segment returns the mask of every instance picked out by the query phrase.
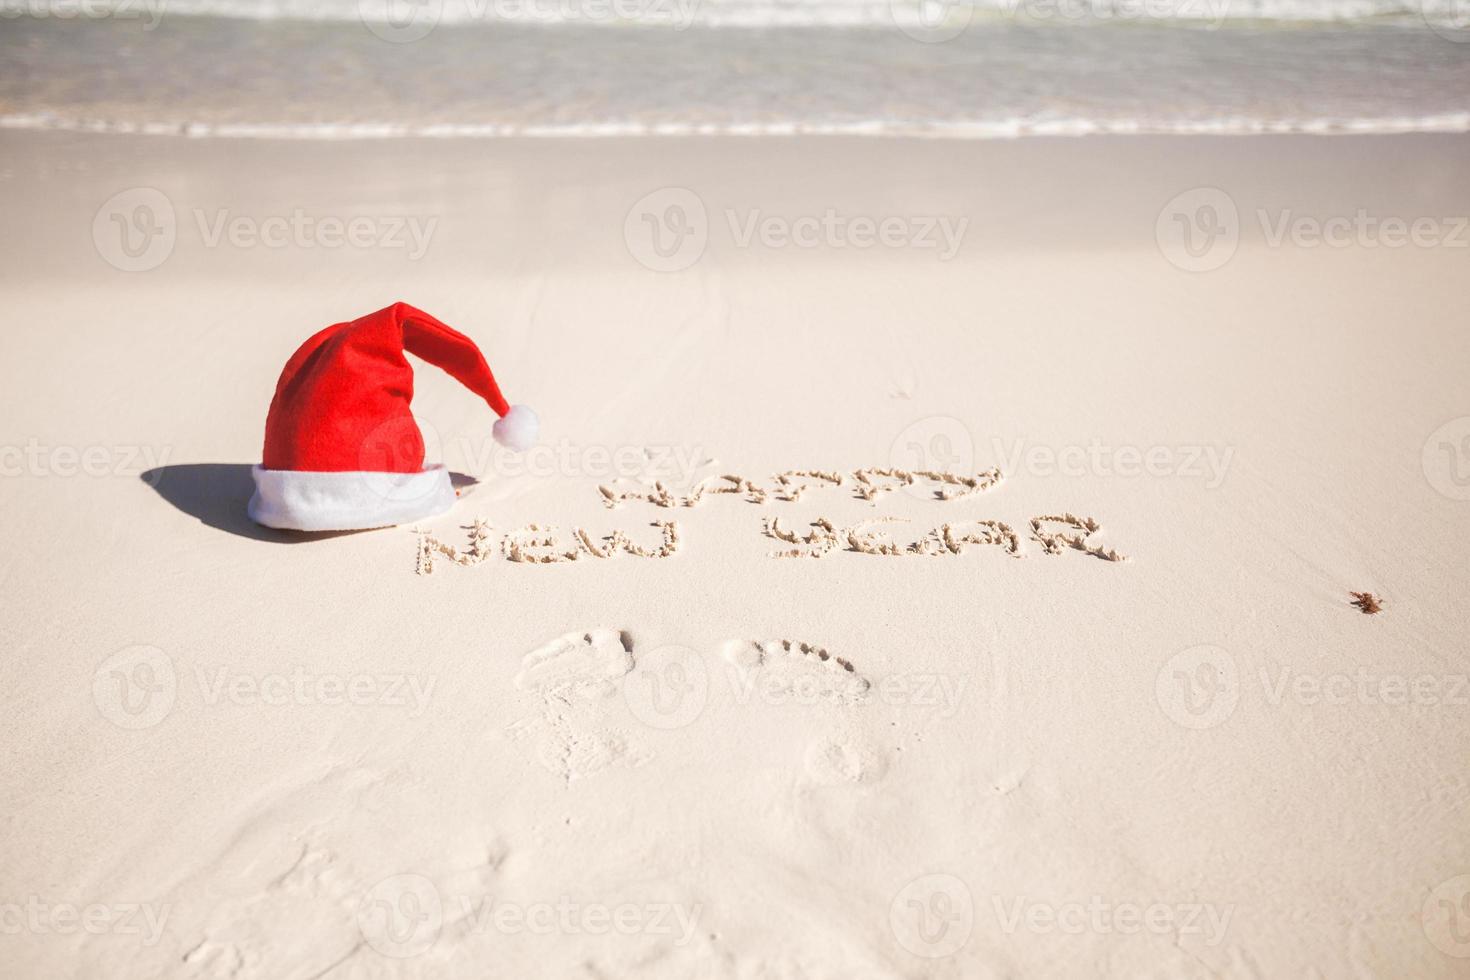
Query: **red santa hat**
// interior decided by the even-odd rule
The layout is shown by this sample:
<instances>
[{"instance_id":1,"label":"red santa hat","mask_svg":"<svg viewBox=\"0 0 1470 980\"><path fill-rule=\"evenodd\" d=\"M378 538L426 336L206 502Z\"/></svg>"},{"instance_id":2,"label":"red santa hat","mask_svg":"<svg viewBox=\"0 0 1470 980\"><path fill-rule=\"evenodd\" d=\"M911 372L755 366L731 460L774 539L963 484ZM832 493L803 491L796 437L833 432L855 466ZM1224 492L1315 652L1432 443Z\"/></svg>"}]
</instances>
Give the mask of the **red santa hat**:
<instances>
[{"instance_id":1,"label":"red santa hat","mask_svg":"<svg viewBox=\"0 0 1470 980\"><path fill-rule=\"evenodd\" d=\"M405 351L441 368L481 397L500 418L492 426L496 441L521 451L536 442L537 415L524 405L509 406L475 343L430 315L402 302L353 321L336 324L312 336L291 356L281 375L267 416L262 464L253 468L255 490L247 509L252 520L270 527L308 531L362 529L410 522L447 511L456 499L449 475L442 463L424 467L424 437L410 411L414 379Z\"/></svg>"}]
</instances>

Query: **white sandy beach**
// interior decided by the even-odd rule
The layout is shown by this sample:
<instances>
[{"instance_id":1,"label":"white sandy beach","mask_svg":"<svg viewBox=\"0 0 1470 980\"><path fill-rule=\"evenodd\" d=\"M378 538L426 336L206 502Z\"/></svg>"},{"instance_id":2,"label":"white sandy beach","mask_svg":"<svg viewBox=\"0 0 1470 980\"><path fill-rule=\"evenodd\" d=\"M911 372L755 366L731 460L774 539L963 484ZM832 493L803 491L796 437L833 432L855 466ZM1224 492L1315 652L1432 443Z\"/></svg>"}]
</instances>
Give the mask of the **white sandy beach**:
<instances>
[{"instance_id":1,"label":"white sandy beach","mask_svg":"<svg viewBox=\"0 0 1470 980\"><path fill-rule=\"evenodd\" d=\"M1466 662L1470 444L1466 136L1133 137L984 142L706 139L272 142L0 132L8 232L0 267L11 314L0 336L5 710L0 716L0 976L19 978L505 978L1463 977L1470 968L1470 693ZM472 480L456 509L421 530L463 553L480 518L490 556L460 566L406 528L300 538L252 526L244 508L280 366L307 335L401 299L430 311L480 343L509 397L541 412L544 449L517 459L493 447L484 403L422 364L414 406L436 458ZM940 501L932 478L897 487L875 469L976 474L1003 475ZM593 555L616 530L649 553L665 542L654 521L676 525L668 555ZM792 495L774 476L797 469L842 477ZM680 501L703 480L730 475L744 491ZM815 542L796 546L765 534L769 519ZM1351 606L1352 590L1382 598L1376 616Z\"/></svg>"}]
</instances>

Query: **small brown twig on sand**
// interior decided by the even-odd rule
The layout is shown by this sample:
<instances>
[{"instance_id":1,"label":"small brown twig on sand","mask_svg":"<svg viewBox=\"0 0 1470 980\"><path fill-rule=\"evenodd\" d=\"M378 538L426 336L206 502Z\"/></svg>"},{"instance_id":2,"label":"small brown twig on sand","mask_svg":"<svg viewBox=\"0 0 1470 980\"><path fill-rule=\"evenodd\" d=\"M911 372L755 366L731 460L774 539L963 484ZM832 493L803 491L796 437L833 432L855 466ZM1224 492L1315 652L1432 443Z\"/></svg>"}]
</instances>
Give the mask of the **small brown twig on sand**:
<instances>
[{"instance_id":1,"label":"small brown twig on sand","mask_svg":"<svg viewBox=\"0 0 1470 980\"><path fill-rule=\"evenodd\" d=\"M1381 600L1370 592L1359 592L1353 591L1349 593L1353 598L1351 605L1355 606L1365 614L1377 614L1382 610Z\"/></svg>"}]
</instances>

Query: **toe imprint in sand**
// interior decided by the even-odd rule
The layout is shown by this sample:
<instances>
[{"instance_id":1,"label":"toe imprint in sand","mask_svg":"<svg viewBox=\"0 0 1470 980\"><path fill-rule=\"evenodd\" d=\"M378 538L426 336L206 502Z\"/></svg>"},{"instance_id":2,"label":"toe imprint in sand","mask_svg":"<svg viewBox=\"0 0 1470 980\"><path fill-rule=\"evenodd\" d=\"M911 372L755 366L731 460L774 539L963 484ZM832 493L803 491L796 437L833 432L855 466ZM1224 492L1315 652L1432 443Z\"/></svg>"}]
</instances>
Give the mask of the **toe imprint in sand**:
<instances>
[{"instance_id":1,"label":"toe imprint in sand","mask_svg":"<svg viewBox=\"0 0 1470 980\"><path fill-rule=\"evenodd\" d=\"M728 641L722 648L722 656L738 670L747 692L758 687L764 696L787 696L794 701L806 700L845 704L859 703L872 687L869 679L857 672L851 662L831 655L824 649L804 642L779 639L756 641L738 639Z\"/></svg>"}]
</instances>

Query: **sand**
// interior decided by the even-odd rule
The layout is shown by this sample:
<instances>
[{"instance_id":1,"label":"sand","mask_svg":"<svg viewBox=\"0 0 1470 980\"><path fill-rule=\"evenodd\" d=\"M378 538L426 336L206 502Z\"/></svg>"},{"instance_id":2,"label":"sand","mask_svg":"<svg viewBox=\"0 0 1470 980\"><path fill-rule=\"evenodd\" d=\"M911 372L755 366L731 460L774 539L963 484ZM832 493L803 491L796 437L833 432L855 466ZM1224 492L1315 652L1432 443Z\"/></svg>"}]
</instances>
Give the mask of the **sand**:
<instances>
[{"instance_id":1,"label":"sand","mask_svg":"<svg viewBox=\"0 0 1470 980\"><path fill-rule=\"evenodd\" d=\"M1470 954L1470 692L1465 661L1470 400L1464 294L1465 137L1134 138L973 143L837 140L267 142L4 133L3 364L5 707L0 717L0 943L7 977L1432 977L1464 976ZM467 478L456 511L413 528L294 538L251 526L243 511L275 376L307 334L402 298L476 337L510 397L541 412L545 450L516 459L495 450L484 404L425 366L414 405L436 457ZM1419 245L1387 246L1382 218L1421 219ZM1349 244L1311 244L1310 224L1336 215ZM1178 216L1222 231L1184 247ZM1351 604L1365 590L1382 602L1372 616Z\"/></svg>"}]
</instances>

